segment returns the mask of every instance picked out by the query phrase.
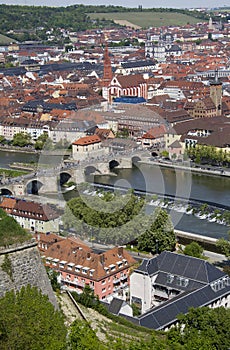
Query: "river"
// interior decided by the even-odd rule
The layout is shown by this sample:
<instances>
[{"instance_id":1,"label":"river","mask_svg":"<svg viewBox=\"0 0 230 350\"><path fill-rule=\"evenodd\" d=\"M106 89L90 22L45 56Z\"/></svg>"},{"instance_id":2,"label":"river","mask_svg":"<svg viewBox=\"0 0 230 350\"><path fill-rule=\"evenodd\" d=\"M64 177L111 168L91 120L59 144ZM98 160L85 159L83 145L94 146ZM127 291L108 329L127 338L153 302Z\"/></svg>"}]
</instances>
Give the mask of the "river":
<instances>
[{"instance_id":1,"label":"river","mask_svg":"<svg viewBox=\"0 0 230 350\"><path fill-rule=\"evenodd\" d=\"M177 170L144 164L142 164L130 169L114 169L116 176L94 176L93 181L98 183L131 188L142 190L149 192L174 195L178 195L187 198L192 198L217 203L230 206L230 178L196 174L191 174L181 170ZM178 213L173 210L169 213L173 216L174 225L176 229L195 233L216 238L222 237L227 238L229 227L206 220L202 220L195 216L184 213Z\"/></svg>"},{"instance_id":2,"label":"river","mask_svg":"<svg viewBox=\"0 0 230 350\"><path fill-rule=\"evenodd\" d=\"M95 176L88 180L104 184L108 184L137 189L149 192L175 195L187 198L191 198L213 202L225 205L230 205L230 178L226 178L218 176L214 176L193 174L180 170L176 171L169 168L161 168L146 164L142 164L130 169L121 169L123 170L114 169L115 176ZM215 223L211 223L206 220L202 220L194 216L171 211L171 215L175 216L174 220L175 228L182 230L191 232L216 238L222 237L226 238L229 227ZM39 155L35 154L11 152L6 152L0 151L0 168L9 168L9 164L16 162L23 162L27 163L34 162L38 160ZM75 195L74 190L65 195L65 199L67 200ZM50 157L46 158L50 161Z\"/></svg>"}]
</instances>

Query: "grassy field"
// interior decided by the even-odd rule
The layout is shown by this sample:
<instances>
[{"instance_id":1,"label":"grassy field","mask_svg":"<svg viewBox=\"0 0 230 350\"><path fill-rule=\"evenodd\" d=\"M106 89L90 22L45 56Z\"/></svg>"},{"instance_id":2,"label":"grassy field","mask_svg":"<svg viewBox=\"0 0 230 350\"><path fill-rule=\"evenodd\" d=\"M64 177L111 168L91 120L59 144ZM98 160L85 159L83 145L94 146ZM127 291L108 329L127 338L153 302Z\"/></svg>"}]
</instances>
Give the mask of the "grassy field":
<instances>
[{"instance_id":1,"label":"grassy field","mask_svg":"<svg viewBox=\"0 0 230 350\"><path fill-rule=\"evenodd\" d=\"M179 13L155 12L148 11L150 12L129 12L107 13L93 13L89 15L93 19L101 19L103 18L115 21L127 21L135 25L139 26L143 28L176 25L180 26L182 25L186 25L187 23L194 24L202 21L199 19L197 19L191 16L186 15Z\"/></svg>"},{"instance_id":2,"label":"grassy field","mask_svg":"<svg viewBox=\"0 0 230 350\"><path fill-rule=\"evenodd\" d=\"M0 35L0 45L5 45L9 44L14 41L13 39L1 34Z\"/></svg>"}]
</instances>

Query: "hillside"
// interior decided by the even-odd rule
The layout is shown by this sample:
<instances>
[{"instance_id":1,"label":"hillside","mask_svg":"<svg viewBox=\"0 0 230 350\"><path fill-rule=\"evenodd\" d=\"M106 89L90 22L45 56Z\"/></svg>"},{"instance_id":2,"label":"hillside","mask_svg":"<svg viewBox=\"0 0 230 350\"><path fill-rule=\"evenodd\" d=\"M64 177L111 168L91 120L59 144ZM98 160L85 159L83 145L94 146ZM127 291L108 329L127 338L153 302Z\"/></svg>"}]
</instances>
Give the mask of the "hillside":
<instances>
[{"instance_id":1,"label":"hillside","mask_svg":"<svg viewBox=\"0 0 230 350\"><path fill-rule=\"evenodd\" d=\"M107 20L111 20L120 24L122 24L121 21L125 21L129 22L135 26L139 26L143 28L151 27L170 26L170 25L175 26L182 26L188 24L196 24L202 20L185 14L174 12L156 12L148 11L150 12L143 11L145 12L133 12L99 13L91 13L90 16L91 19L97 19L102 20L103 18Z\"/></svg>"},{"instance_id":2,"label":"hillside","mask_svg":"<svg viewBox=\"0 0 230 350\"><path fill-rule=\"evenodd\" d=\"M0 45L6 45L11 43L15 41L16 40L14 40L11 38L7 36L0 34Z\"/></svg>"},{"instance_id":3,"label":"hillside","mask_svg":"<svg viewBox=\"0 0 230 350\"><path fill-rule=\"evenodd\" d=\"M29 239L31 239L31 235L24 230L13 218L8 216L1 208L0 210L0 247L2 246L6 246L27 241Z\"/></svg>"}]
</instances>

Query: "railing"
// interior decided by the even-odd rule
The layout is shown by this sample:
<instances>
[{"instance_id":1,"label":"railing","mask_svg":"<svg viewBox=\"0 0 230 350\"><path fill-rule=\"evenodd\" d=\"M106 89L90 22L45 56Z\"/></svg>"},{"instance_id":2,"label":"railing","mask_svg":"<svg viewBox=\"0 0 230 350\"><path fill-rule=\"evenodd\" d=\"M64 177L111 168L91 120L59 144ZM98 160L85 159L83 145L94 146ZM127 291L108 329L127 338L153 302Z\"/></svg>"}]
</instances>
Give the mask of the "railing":
<instances>
[{"instance_id":1,"label":"railing","mask_svg":"<svg viewBox=\"0 0 230 350\"><path fill-rule=\"evenodd\" d=\"M86 284L80 281L72 280L68 278L63 279L62 277L61 282L68 283L70 283L83 288L85 285Z\"/></svg>"}]
</instances>

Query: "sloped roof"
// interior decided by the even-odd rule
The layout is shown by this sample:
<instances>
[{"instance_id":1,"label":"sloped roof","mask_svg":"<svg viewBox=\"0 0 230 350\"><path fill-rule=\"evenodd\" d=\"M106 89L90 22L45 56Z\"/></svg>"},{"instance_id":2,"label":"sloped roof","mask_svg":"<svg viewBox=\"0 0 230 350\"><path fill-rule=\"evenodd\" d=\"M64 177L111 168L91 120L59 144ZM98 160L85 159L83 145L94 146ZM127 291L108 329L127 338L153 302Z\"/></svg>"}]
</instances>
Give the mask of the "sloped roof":
<instances>
[{"instance_id":1,"label":"sloped roof","mask_svg":"<svg viewBox=\"0 0 230 350\"><path fill-rule=\"evenodd\" d=\"M160 272L163 272L177 276L182 276L191 280L203 283L209 283L221 277L225 274L208 262L204 260L184 255L174 253L165 251L155 258L143 261L139 268L134 271L138 272L143 273L150 275L150 276Z\"/></svg>"},{"instance_id":2,"label":"sloped roof","mask_svg":"<svg viewBox=\"0 0 230 350\"><path fill-rule=\"evenodd\" d=\"M102 142L101 141L100 137L96 135L91 135L93 136L87 136L80 138L73 143L73 145L84 146L93 144L98 143Z\"/></svg>"},{"instance_id":3,"label":"sloped roof","mask_svg":"<svg viewBox=\"0 0 230 350\"><path fill-rule=\"evenodd\" d=\"M164 328L169 325L176 321L178 314L182 313L185 314L188 312L190 307L200 307L209 305L211 302L216 300L221 297L228 295L230 292L230 286L226 286L226 287L216 292L209 286L211 285L207 285L202 288L193 291L189 291L181 294L175 298L170 300L159 306L150 310L144 314L140 316L139 320L139 324L148 328L158 330Z\"/></svg>"},{"instance_id":4,"label":"sloped roof","mask_svg":"<svg viewBox=\"0 0 230 350\"><path fill-rule=\"evenodd\" d=\"M45 256L59 259L61 261L66 261L68 265L68 263L72 263L77 266L80 265L88 270L84 275L82 272L75 272L75 274L84 276L94 280L99 280L104 278L109 275L106 271L110 269L108 267L113 265L115 269L114 272L110 272L109 274L115 274L116 272L121 271L128 268L136 262L132 256L125 250L121 247L115 247L103 253L98 254L93 251L87 246L83 245L68 238L53 244L44 252ZM93 271L93 275L90 277L90 270ZM123 261L127 261L127 264L123 264ZM122 264L118 265L119 260Z\"/></svg>"}]
</instances>

